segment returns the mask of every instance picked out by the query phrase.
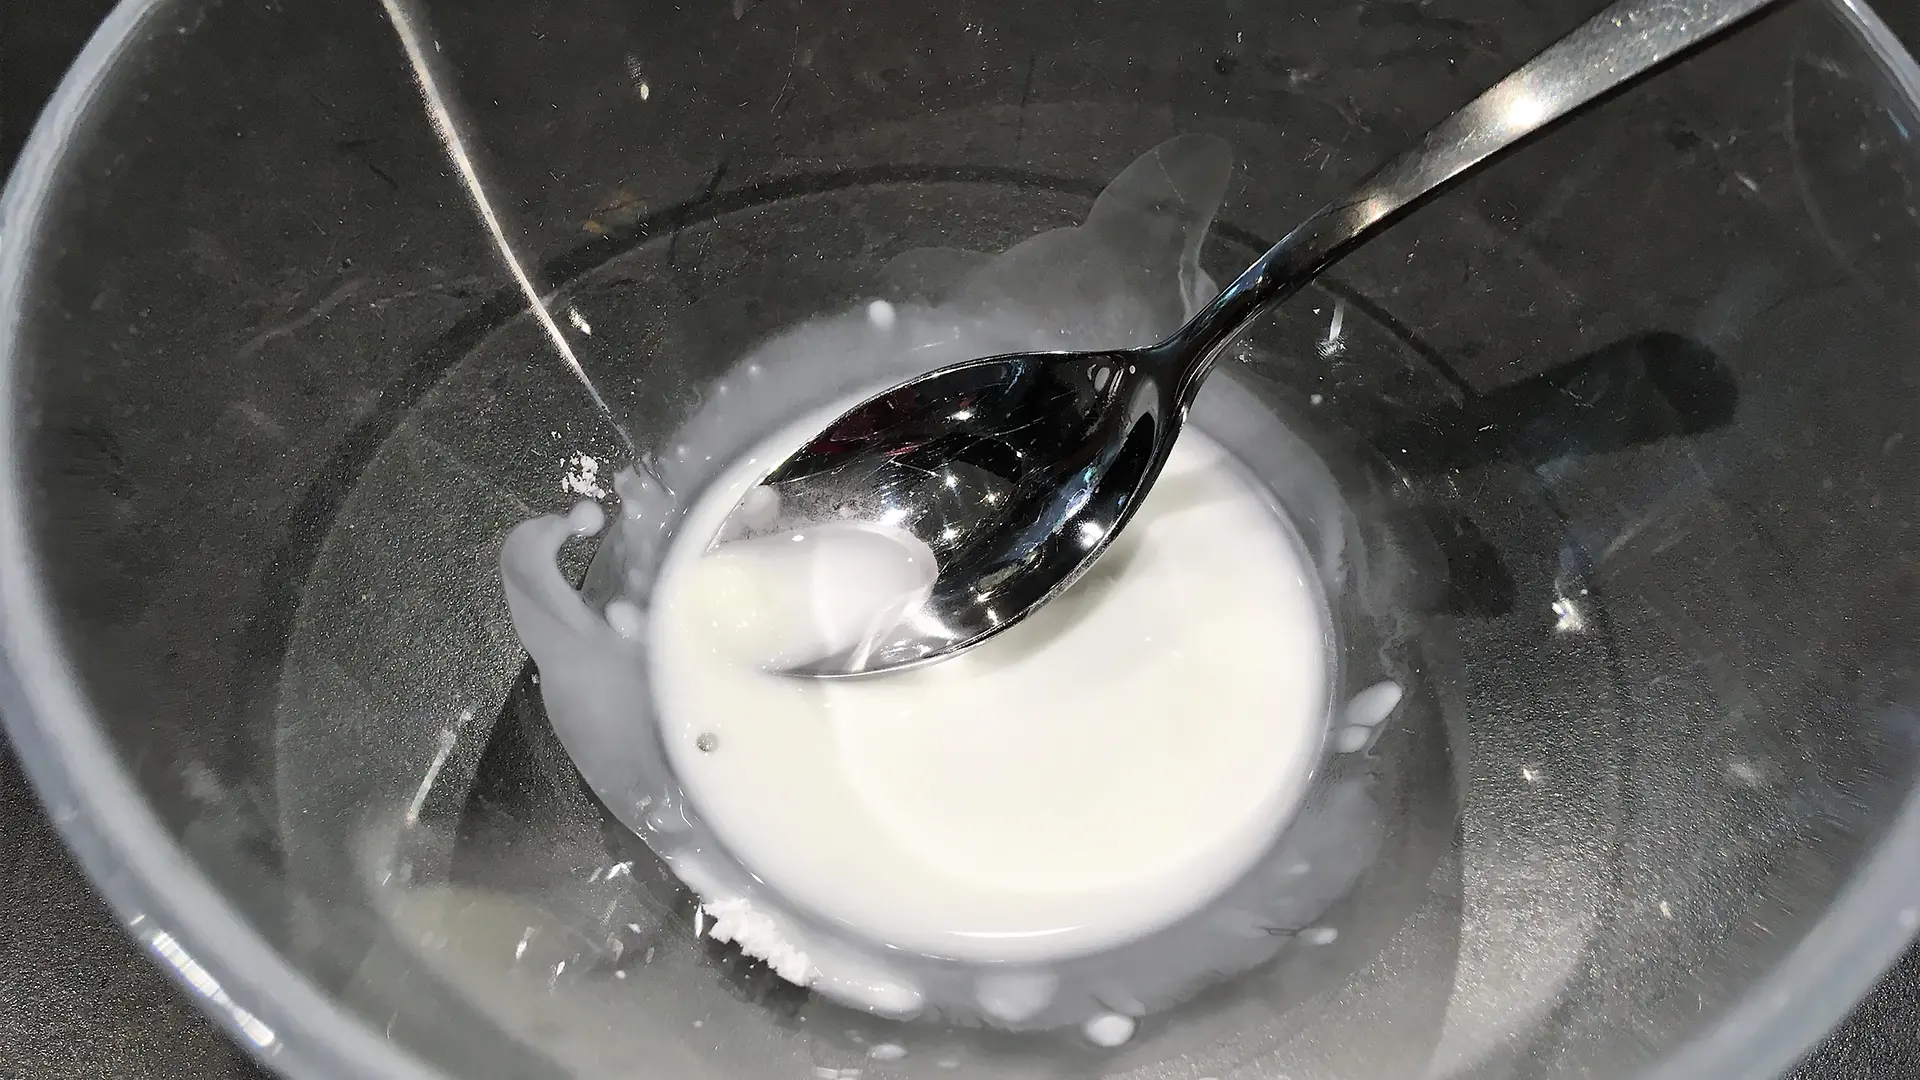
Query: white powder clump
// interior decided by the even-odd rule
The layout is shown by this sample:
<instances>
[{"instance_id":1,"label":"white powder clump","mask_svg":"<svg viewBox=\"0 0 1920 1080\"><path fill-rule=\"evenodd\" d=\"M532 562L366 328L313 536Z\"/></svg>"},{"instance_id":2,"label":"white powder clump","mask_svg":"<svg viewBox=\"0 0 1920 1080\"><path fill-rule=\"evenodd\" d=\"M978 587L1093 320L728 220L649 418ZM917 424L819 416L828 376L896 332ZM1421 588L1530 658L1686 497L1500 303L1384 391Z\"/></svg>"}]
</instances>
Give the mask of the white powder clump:
<instances>
[{"instance_id":1,"label":"white powder clump","mask_svg":"<svg viewBox=\"0 0 1920 1080\"><path fill-rule=\"evenodd\" d=\"M809 955L790 943L773 917L754 908L752 902L741 896L703 903L702 908L714 921L707 934L716 941L735 944L748 955L763 961L779 976L801 986L809 985L816 974Z\"/></svg>"},{"instance_id":2,"label":"white powder clump","mask_svg":"<svg viewBox=\"0 0 1920 1080\"><path fill-rule=\"evenodd\" d=\"M609 491L599 480L599 461L586 453L577 453L569 461L561 482L561 488L566 492L584 497L597 499L606 497Z\"/></svg>"}]
</instances>

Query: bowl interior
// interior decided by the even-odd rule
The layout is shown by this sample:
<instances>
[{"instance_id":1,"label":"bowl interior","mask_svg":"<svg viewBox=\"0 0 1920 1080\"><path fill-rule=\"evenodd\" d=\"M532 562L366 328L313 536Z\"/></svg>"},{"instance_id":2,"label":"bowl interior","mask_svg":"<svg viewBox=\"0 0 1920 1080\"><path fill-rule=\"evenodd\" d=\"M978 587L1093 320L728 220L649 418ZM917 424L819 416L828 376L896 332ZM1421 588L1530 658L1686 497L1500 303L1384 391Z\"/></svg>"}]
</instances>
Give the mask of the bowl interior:
<instances>
[{"instance_id":1,"label":"bowl interior","mask_svg":"<svg viewBox=\"0 0 1920 1080\"><path fill-rule=\"evenodd\" d=\"M1920 921L1898 887L1914 870L1920 483L1907 442L1920 342L1912 65L1864 8L1802 0L1570 121L1409 217L1261 323L1235 376L1275 417L1313 417L1344 494L1401 547L1434 648L1418 661L1436 719L1395 785L1390 883L1352 896L1359 932L1254 984L1229 983L1155 1017L1117 1054L1070 1039L889 1026L810 997L695 935L684 895L607 869L644 859L556 740L502 601L496 558L508 528L573 501L582 465L626 457L551 349L462 194L381 11L133 3L103 32L9 187L0 298L12 455L5 496L8 729L92 873L149 944L171 943L215 988L197 987L246 1040L293 1075L754 1076L1628 1076L1708 1055L1689 1075L1752 1075L1785 1065L1863 990ZM1578 3L1197 5L972 3L912 15L880 5L481 2L433 12L430 33L508 237L554 304L593 327L570 340L643 449L661 449L702 406L708 383L781 327L864 300L900 252L936 244L991 252L1084 215L1092 196L1137 154L1180 132L1223 136L1239 164L1202 261L1221 280L1361 172L1589 13Z\"/></svg>"}]
</instances>

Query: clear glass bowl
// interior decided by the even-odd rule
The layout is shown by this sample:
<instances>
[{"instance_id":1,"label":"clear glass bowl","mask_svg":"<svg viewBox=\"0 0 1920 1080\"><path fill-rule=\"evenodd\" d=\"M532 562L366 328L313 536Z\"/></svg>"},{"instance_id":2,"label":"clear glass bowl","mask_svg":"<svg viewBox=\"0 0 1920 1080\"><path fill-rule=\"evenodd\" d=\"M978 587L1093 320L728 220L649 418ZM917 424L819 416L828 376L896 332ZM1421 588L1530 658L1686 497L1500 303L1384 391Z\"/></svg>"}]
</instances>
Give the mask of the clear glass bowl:
<instances>
[{"instance_id":1,"label":"clear glass bowl","mask_svg":"<svg viewBox=\"0 0 1920 1080\"><path fill-rule=\"evenodd\" d=\"M1144 1019L1138 1038L1114 1053L1069 1038L890 1025L809 997L694 934L688 905L586 787L548 725L503 604L495 559L510 526L575 499L581 460L625 457L551 352L442 154L393 31L377 7L125 3L90 46L33 137L6 192L0 287L9 471L0 490L5 722L57 823L133 933L262 1059L291 1077L1167 1077L1767 1077L1835 1022L1920 927L1919 481L1908 436L1920 366L1920 220L1914 191L1920 71L1864 5L1800 0L1581 116L1427 206L1261 324L1236 375L1280 415L1311 415L1376 476L1369 519L1422 541L1420 614L1439 634L1420 666L1436 723L1405 745L1382 869L1349 899L1340 938ZM1085 214L1090 197L1141 151L1185 131L1224 136L1241 162L1202 261L1217 278L1463 100L1590 13L1590 2L1148 4L899 6L481 0L433 12L434 61L460 99L502 222L542 289L593 328L564 331L644 448L658 448L700 407L705 385L779 327L863 300L888 258L933 243L992 251Z\"/></svg>"}]
</instances>

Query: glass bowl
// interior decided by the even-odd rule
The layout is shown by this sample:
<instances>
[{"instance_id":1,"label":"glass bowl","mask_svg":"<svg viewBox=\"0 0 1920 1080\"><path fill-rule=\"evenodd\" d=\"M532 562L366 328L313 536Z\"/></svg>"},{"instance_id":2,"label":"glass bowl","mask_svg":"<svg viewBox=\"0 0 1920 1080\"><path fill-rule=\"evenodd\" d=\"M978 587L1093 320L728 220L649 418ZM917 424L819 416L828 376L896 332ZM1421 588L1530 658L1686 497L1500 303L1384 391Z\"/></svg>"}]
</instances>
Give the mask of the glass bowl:
<instances>
[{"instance_id":1,"label":"glass bowl","mask_svg":"<svg viewBox=\"0 0 1920 1080\"><path fill-rule=\"evenodd\" d=\"M1908 432L1920 370L1920 219L1914 189L1920 70L1864 4L1798 0L1579 116L1424 207L1259 324L1227 373L1269 419L1308 438L1353 516L1353 541L1417 619L1395 662L1416 675L1422 720L1382 737L1379 854L1330 912L1338 939L1282 942L1256 969L1145 1015L1130 1043L876 1019L799 990L695 931L692 902L580 775L510 625L497 562L508 530L590 493L628 453L557 358L447 156L381 7L128 1L98 33L35 132L5 193L0 302L8 470L0 487L5 723L56 823L133 935L260 1059L289 1077L1147 1077L1746 1078L1777 1074L1824 1033L1920 929L1919 482ZM642 452L662 452L707 403L709 384L784 326L876 296L890 261L928 245L994 251L1084 216L1093 197L1138 154L1182 133L1225 138L1238 162L1200 261L1217 281L1404 142L1592 12L1590 2L1434 1L953 6L479 0L433 9L425 56L452 95L497 229ZM560 568L580 581L593 552L571 547Z\"/></svg>"}]
</instances>

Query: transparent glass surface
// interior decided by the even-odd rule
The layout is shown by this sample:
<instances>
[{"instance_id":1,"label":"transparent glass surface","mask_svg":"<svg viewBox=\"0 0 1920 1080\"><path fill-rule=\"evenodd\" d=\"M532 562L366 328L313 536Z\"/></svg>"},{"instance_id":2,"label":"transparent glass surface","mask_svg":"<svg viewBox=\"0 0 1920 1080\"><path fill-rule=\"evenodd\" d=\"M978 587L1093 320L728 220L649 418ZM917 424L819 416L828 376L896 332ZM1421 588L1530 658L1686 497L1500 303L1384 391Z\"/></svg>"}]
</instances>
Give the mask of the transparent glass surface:
<instances>
[{"instance_id":1,"label":"transparent glass surface","mask_svg":"<svg viewBox=\"0 0 1920 1080\"><path fill-rule=\"evenodd\" d=\"M127 3L101 32L41 125L7 189L0 272L8 469L0 500L5 722L55 819L134 934L267 1063L293 1077L1049 1078L1770 1077L1820 1037L1920 928L1920 485L1910 433L1920 369L1915 67L1864 6L1798 0L1575 118L1417 211L1255 327L1224 373L1262 415L1307 443L1352 515L1350 559L1390 589L1417 634L1371 651L1408 680L1422 718L1381 736L1379 853L1326 916L1341 930L1144 1017L1132 1042L1104 1051L1076 1036L882 1021L805 993L694 932L693 902L580 777L509 622L497 562L508 529L579 498L584 457L609 470L630 455L558 357L451 165L380 5ZM901 253L933 247L992 253L1085 216L1094 197L1139 154L1181 133L1223 137L1236 163L1199 263L1223 281L1313 207L1584 17L1592 2L954 4L931 8L776 0L473 2L429 9L430 64L455 102L495 216L570 347L643 452L665 452L720 376L782 327L878 296ZM581 581L593 550L571 546L561 566Z\"/></svg>"}]
</instances>

